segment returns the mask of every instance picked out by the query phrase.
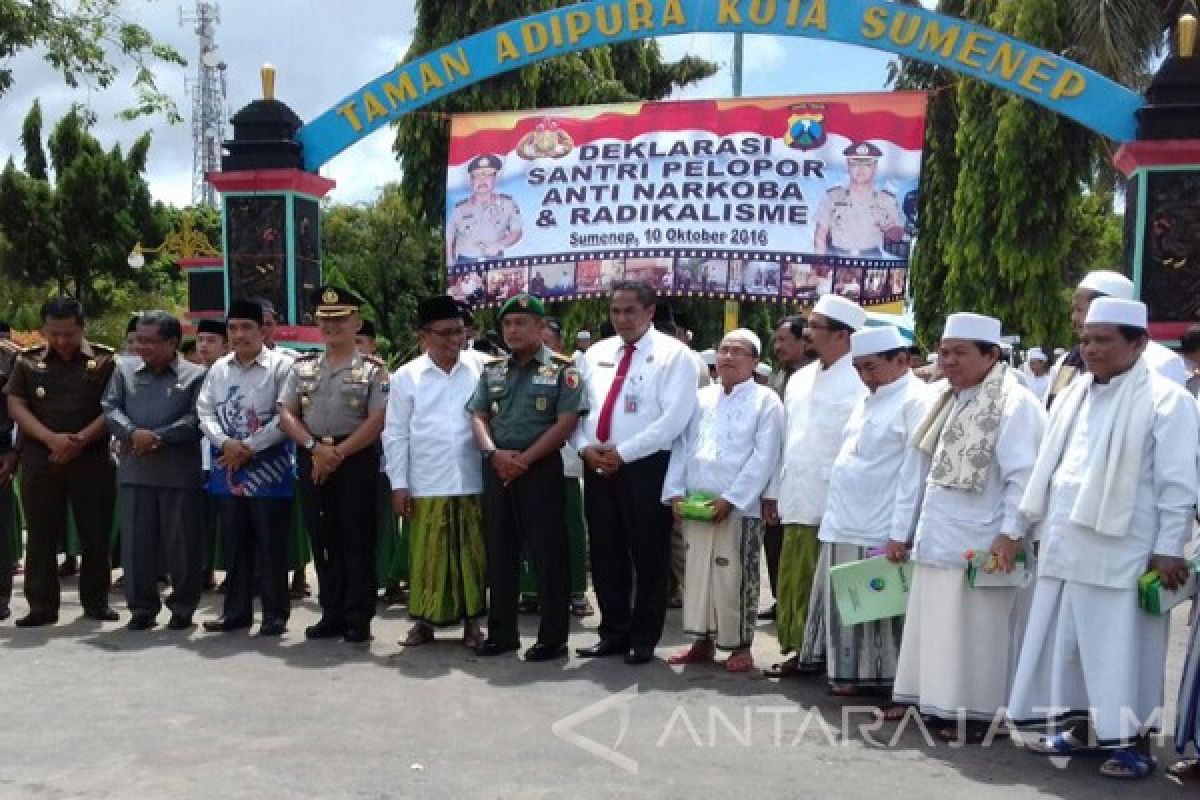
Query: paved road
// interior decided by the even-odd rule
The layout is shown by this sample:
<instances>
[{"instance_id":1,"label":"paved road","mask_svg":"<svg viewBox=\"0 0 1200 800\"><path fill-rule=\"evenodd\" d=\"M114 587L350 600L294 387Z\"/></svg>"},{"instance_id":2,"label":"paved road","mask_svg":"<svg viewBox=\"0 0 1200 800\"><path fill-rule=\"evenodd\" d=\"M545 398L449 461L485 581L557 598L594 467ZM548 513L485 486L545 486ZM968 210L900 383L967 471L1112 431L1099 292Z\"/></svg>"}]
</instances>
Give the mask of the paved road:
<instances>
[{"instance_id":1,"label":"paved road","mask_svg":"<svg viewBox=\"0 0 1200 800\"><path fill-rule=\"evenodd\" d=\"M131 634L118 623L100 625L80 619L71 583L58 627L28 631L0 624L0 798L406 798L644 798L648 797L869 798L1127 797L1133 787L1098 777L1094 759L1056 765L1006 744L959 749L927 743L913 725L896 737L894 724L871 731L869 718L827 695L822 684L811 680L780 683L710 667L669 668L663 661L632 669L613 659L527 665L515 658L476 659L454 639L406 651L396 643L408 626L401 607L385 610L371 646L303 642L302 628L316 620L314 601L301 603L283 640L163 630ZM1135 787L1139 798L1185 796L1159 773ZM1187 629L1175 625L1168 681L1172 702ZM770 627L764 627L754 650L761 665L777 654ZM660 656L683 644L677 611L672 613ZM572 634L572 646L590 643L594 617ZM202 619L215 614L220 597L206 594ZM532 618L525 618L526 642L532 642Z\"/></svg>"}]
</instances>

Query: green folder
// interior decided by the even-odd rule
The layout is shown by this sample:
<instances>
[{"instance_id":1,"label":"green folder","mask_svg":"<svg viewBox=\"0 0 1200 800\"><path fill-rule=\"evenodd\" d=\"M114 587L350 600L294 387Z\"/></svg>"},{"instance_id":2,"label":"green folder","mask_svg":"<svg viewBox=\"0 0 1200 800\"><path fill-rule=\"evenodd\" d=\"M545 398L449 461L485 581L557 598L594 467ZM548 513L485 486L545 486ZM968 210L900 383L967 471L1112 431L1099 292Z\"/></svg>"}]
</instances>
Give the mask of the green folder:
<instances>
[{"instance_id":1,"label":"green folder","mask_svg":"<svg viewBox=\"0 0 1200 800\"><path fill-rule=\"evenodd\" d=\"M688 493L679 507L680 515L685 519L704 521L711 521L715 515L715 509L709 504L718 497L715 493L700 491Z\"/></svg>"},{"instance_id":2,"label":"green folder","mask_svg":"<svg viewBox=\"0 0 1200 800\"><path fill-rule=\"evenodd\" d=\"M881 556L835 566L830 568L830 580L842 624L846 626L905 615L912 583L912 562L896 564Z\"/></svg>"},{"instance_id":3,"label":"green folder","mask_svg":"<svg viewBox=\"0 0 1200 800\"><path fill-rule=\"evenodd\" d=\"M1176 606L1196 596L1198 587L1196 570L1200 567L1200 559L1191 563L1191 573L1184 585L1174 590L1168 590L1163 587L1158 572L1152 569L1139 578L1138 585L1139 604L1143 610L1155 615L1164 615Z\"/></svg>"}]
</instances>

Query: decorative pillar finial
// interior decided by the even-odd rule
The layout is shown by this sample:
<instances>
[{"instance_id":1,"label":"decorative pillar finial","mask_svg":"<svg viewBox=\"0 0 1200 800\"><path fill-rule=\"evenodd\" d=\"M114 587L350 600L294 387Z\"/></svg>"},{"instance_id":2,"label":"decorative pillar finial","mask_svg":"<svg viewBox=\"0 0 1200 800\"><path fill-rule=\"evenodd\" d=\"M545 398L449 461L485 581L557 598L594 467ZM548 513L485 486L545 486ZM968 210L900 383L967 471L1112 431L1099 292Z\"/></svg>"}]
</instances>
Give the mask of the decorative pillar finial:
<instances>
[{"instance_id":1,"label":"decorative pillar finial","mask_svg":"<svg viewBox=\"0 0 1200 800\"><path fill-rule=\"evenodd\" d=\"M261 67L260 72L263 95L263 99L269 101L274 100L275 83L276 71L274 66L267 62Z\"/></svg>"}]
</instances>

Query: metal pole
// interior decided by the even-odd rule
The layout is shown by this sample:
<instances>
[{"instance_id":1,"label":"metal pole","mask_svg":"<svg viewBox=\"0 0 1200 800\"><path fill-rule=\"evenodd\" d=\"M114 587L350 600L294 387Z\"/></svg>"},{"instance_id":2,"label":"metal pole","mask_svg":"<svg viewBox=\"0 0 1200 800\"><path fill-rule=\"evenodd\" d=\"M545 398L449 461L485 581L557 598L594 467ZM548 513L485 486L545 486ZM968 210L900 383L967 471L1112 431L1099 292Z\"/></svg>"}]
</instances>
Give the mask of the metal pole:
<instances>
[{"instance_id":1,"label":"metal pole","mask_svg":"<svg viewBox=\"0 0 1200 800\"><path fill-rule=\"evenodd\" d=\"M741 97L743 93L743 68L744 46L744 34L735 32L733 44L732 71L732 93L734 97ZM739 326L740 306L739 302L734 300L726 300L724 311L724 326L726 334Z\"/></svg>"}]
</instances>

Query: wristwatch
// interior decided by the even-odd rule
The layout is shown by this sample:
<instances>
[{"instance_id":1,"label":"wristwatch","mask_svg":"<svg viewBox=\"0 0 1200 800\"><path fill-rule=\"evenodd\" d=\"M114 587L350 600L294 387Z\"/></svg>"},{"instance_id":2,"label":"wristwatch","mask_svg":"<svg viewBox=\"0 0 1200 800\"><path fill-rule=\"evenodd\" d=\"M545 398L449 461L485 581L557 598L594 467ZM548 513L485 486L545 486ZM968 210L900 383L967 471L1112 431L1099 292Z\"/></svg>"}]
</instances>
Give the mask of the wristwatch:
<instances>
[{"instance_id":1,"label":"wristwatch","mask_svg":"<svg viewBox=\"0 0 1200 800\"><path fill-rule=\"evenodd\" d=\"M307 441L302 445L304 449L310 453L314 451L317 442L316 438L310 435Z\"/></svg>"}]
</instances>

